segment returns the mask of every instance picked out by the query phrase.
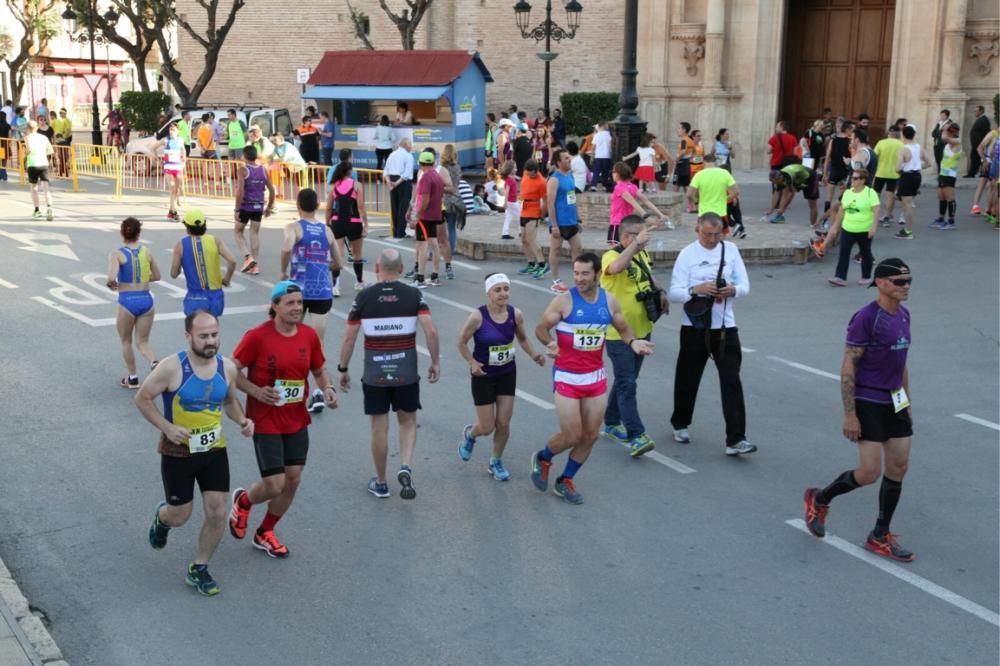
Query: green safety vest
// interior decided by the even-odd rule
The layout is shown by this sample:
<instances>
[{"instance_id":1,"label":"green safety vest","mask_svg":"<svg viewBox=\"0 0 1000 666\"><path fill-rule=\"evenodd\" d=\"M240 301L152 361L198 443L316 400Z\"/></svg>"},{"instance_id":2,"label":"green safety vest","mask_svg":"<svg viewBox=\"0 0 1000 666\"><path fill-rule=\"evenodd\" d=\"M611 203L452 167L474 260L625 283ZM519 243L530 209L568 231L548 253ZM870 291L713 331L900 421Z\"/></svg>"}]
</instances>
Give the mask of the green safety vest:
<instances>
[{"instance_id":1,"label":"green safety vest","mask_svg":"<svg viewBox=\"0 0 1000 666\"><path fill-rule=\"evenodd\" d=\"M245 147L246 143L245 135L241 124L239 120L227 122L228 145L232 149L241 149Z\"/></svg>"},{"instance_id":2,"label":"green safety vest","mask_svg":"<svg viewBox=\"0 0 1000 666\"><path fill-rule=\"evenodd\" d=\"M184 145L186 146L191 144L190 129L189 123L183 120L179 120L177 124L179 137L180 137Z\"/></svg>"}]
</instances>

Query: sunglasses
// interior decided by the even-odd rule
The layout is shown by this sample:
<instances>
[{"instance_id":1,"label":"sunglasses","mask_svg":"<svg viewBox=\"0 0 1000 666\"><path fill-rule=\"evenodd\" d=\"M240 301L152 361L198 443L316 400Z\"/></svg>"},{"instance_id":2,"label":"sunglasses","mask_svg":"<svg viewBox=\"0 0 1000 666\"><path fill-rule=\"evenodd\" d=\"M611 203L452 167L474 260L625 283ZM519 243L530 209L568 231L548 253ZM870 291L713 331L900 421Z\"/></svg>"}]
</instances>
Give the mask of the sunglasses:
<instances>
[{"instance_id":1,"label":"sunglasses","mask_svg":"<svg viewBox=\"0 0 1000 666\"><path fill-rule=\"evenodd\" d=\"M895 286L900 287L908 286L912 284L912 278L903 278L899 279L889 279L889 282Z\"/></svg>"},{"instance_id":2,"label":"sunglasses","mask_svg":"<svg viewBox=\"0 0 1000 666\"><path fill-rule=\"evenodd\" d=\"M859 176L852 176L851 180L865 180L865 177Z\"/></svg>"}]
</instances>

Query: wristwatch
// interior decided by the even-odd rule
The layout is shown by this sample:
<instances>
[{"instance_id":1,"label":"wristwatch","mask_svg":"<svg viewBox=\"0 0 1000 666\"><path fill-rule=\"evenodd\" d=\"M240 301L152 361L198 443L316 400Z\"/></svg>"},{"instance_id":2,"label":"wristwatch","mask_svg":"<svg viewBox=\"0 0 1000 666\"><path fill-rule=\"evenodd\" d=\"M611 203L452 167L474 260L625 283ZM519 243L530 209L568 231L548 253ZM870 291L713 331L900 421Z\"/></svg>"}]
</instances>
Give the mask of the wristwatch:
<instances>
[{"instance_id":1,"label":"wristwatch","mask_svg":"<svg viewBox=\"0 0 1000 666\"><path fill-rule=\"evenodd\" d=\"M348 369L350 368L342 366L338 364L336 368L338 372L342 373L346 373L350 370Z\"/></svg>"},{"instance_id":2,"label":"wristwatch","mask_svg":"<svg viewBox=\"0 0 1000 666\"><path fill-rule=\"evenodd\" d=\"M692 286L693 287L689 287L688 292L689 296L694 296L695 294L694 289L696 288Z\"/></svg>"}]
</instances>

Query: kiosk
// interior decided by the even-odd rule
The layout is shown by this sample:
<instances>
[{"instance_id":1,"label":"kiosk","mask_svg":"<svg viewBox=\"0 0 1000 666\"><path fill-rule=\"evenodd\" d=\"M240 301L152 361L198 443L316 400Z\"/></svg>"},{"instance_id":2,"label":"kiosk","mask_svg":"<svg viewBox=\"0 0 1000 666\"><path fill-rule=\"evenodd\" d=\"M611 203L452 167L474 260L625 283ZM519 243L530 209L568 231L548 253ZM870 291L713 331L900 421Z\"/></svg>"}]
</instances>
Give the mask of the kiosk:
<instances>
[{"instance_id":1,"label":"kiosk","mask_svg":"<svg viewBox=\"0 0 1000 666\"><path fill-rule=\"evenodd\" d=\"M439 154L446 144L454 144L461 167L482 166L484 155L485 123L485 83L494 81L478 53L459 50L386 51L356 50L352 51L327 51L310 77L302 98L316 101L317 108L328 111L336 120L335 149L352 148L354 165L373 169L376 165L374 145L375 128L381 116L388 116L392 129L394 144L404 136L412 139L414 152L431 145ZM398 102L406 102L415 121L413 125L396 124L396 114Z\"/></svg>"}]
</instances>

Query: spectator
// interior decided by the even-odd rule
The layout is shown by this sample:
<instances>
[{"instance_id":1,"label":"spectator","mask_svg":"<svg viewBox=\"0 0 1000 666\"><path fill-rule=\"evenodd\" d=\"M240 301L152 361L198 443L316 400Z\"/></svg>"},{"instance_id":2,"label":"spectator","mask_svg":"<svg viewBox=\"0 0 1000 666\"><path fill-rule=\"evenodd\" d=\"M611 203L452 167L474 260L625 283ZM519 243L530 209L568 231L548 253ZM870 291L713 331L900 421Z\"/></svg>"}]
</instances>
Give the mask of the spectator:
<instances>
[{"instance_id":1,"label":"spectator","mask_svg":"<svg viewBox=\"0 0 1000 666\"><path fill-rule=\"evenodd\" d=\"M327 165L332 165L332 158L335 145L335 123L328 112L322 111L320 115L322 127L319 131L320 136L321 156L321 163Z\"/></svg>"},{"instance_id":2,"label":"spectator","mask_svg":"<svg viewBox=\"0 0 1000 666\"><path fill-rule=\"evenodd\" d=\"M991 130L990 121L982 105L977 105L974 110L975 118L969 134L970 141L969 162L966 178L973 178L979 176L982 163L982 157L979 150L980 145Z\"/></svg>"},{"instance_id":3,"label":"spectator","mask_svg":"<svg viewBox=\"0 0 1000 666\"><path fill-rule=\"evenodd\" d=\"M614 188L611 183L612 149L612 138L608 128L608 123L604 121L599 124L598 131L594 138L593 186L596 190L597 185L602 185L608 193Z\"/></svg>"},{"instance_id":4,"label":"spectator","mask_svg":"<svg viewBox=\"0 0 1000 666\"><path fill-rule=\"evenodd\" d=\"M375 129L374 146L374 150L376 157L376 170L382 170L387 160L393 149L393 135L388 116L382 115Z\"/></svg>"}]
</instances>

